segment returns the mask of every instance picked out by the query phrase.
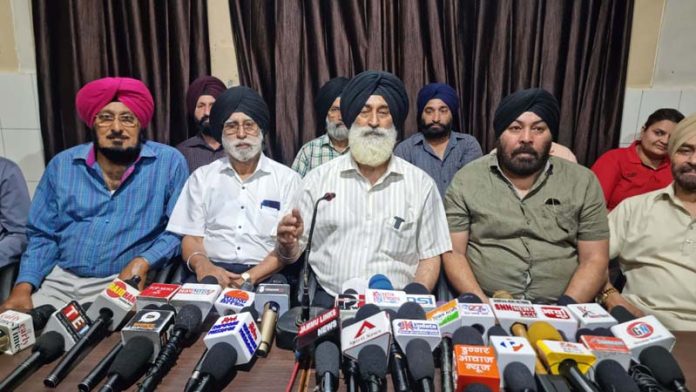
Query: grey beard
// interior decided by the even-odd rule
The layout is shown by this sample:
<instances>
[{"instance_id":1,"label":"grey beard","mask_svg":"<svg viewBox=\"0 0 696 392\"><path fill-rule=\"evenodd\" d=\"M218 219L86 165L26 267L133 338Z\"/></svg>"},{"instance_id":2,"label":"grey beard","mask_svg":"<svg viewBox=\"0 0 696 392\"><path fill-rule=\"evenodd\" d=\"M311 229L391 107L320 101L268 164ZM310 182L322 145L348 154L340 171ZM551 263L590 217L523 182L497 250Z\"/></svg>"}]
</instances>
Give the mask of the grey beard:
<instances>
[{"instance_id":1,"label":"grey beard","mask_svg":"<svg viewBox=\"0 0 696 392\"><path fill-rule=\"evenodd\" d=\"M348 128L344 125L337 126L337 123L331 122L326 119L326 129L328 134L331 138L340 141L348 140L349 132Z\"/></svg>"},{"instance_id":2,"label":"grey beard","mask_svg":"<svg viewBox=\"0 0 696 392\"><path fill-rule=\"evenodd\" d=\"M389 160L393 152L396 141L397 133L394 127L386 129L382 128L361 127L353 125L350 129L349 136L349 144L352 157L356 162L372 167L378 166Z\"/></svg>"}]
</instances>

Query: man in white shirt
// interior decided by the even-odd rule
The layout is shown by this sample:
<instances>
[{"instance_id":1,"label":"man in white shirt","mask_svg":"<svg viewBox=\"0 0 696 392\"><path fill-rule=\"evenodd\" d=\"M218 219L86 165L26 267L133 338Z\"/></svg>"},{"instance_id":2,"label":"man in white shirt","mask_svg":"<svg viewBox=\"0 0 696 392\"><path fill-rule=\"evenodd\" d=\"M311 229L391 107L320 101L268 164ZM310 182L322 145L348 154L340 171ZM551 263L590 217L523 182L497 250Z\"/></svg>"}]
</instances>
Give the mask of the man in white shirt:
<instances>
[{"instance_id":1,"label":"man in white shirt","mask_svg":"<svg viewBox=\"0 0 696 392\"><path fill-rule=\"evenodd\" d=\"M189 270L196 275L197 281L208 275L215 276L221 285L239 287L245 281L255 284L281 269L283 265L273 251L275 244L273 233L279 222L282 210L287 208L301 185L301 177L291 169L266 157L262 152L264 133L269 127L269 113L265 101L253 90L243 86L230 88L217 98L210 115L211 133L223 145L227 156L197 170L188 179L174 209L167 230L183 235L182 244L182 256Z\"/></svg>"},{"instance_id":2,"label":"man in white shirt","mask_svg":"<svg viewBox=\"0 0 696 392\"><path fill-rule=\"evenodd\" d=\"M328 192L336 193L335 199L319 203L309 262L317 278L317 291L324 291L333 297L340 293L342 283L351 278L357 277L368 279L375 274L385 274L398 289L411 282L418 282L432 290L438 278L441 254L452 249L443 206L437 187L428 174L393 154L397 130L401 128L408 111L408 99L402 82L393 75L385 72L365 71L351 80L342 93L341 113L346 125L350 126L349 139L350 153L337 158L313 170L305 177L297 208L283 218L278 228L278 256L287 261L296 261L305 246L309 227L302 220L311 217L314 203Z\"/></svg>"}]
</instances>

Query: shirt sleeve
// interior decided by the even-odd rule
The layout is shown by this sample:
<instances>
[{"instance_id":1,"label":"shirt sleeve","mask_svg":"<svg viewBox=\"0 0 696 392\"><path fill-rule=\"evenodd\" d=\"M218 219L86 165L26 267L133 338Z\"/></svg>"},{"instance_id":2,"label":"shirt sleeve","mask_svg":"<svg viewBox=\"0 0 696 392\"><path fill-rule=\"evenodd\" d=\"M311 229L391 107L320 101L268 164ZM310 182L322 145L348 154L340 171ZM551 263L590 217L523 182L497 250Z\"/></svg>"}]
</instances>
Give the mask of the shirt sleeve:
<instances>
[{"instance_id":1,"label":"shirt sleeve","mask_svg":"<svg viewBox=\"0 0 696 392\"><path fill-rule=\"evenodd\" d=\"M192 174L187 180L177 200L167 226L167 230L177 234L203 237L205 233L205 191L206 187L205 180L206 174L205 169L199 169Z\"/></svg>"},{"instance_id":2,"label":"shirt sleeve","mask_svg":"<svg viewBox=\"0 0 696 392\"><path fill-rule=\"evenodd\" d=\"M470 219L467 205L465 200L464 191L464 172L460 170L454 177L446 192L444 206L445 204L445 212L450 232L452 233L469 231L470 223Z\"/></svg>"},{"instance_id":3,"label":"shirt sleeve","mask_svg":"<svg viewBox=\"0 0 696 392\"><path fill-rule=\"evenodd\" d=\"M155 240L151 246L140 255L148 261L151 269L158 269L175 256L180 253L180 249L181 239L180 235L176 234L165 229ZM168 221L172 214L180 194L189 174L188 166L183 156L177 151L172 159L170 174L170 180L168 190L168 197L166 207L166 217Z\"/></svg>"},{"instance_id":4,"label":"shirt sleeve","mask_svg":"<svg viewBox=\"0 0 696 392\"><path fill-rule=\"evenodd\" d=\"M452 250L451 240L447 224L447 220L442 200L434 183L430 178L427 178L429 184L423 188L428 189L421 215L418 219L417 235L419 259L421 260L433 257Z\"/></svg>"},{"instance_id":5,"label":"shirt sleeve","mask_svg":"<svg viewBox=\"0 0 696 392\"><path fill-rule=\"evenodd\" d=\"M291 167L294 170L302 177L303 177L307 174L308 160L307 154L306 150L307 150L306 146L303 146L298 153Z\"/></svg>"},{"instance_id":6,"label":"shirt sleeve","mask_svg":"<svg viewBox=\"0 0 696 392\"><path fill-rule=\"evenodd\" d=\"M580 211L580 219L578 229L578 240L591 241L609 239L609 230L607 218L607 212L602 194L601 188L596 178L590 175L585 194L583 205Z\"/></svg>"},{"instance_id":7,"label":"shirt sleeve","mask_svg":"<svg viewBox=\"0 0 696 392\"><path fill-rule=\"evenodd\" d=\"M466 138L466 149L464 155L464 164L468 163L479 158L483 155L481 147L479 143L474 137Z\"/></svg>"},{"instance_id":8,"label":"shirt sleeve","mask_svg":"<svg viewBox=\"0 0 696 392\"><path fill-rule=\"evenodd\" d=\"M59 219L59 211L55 189L54 182L58 173L57 164L55 158L47 167L36 189L29 213L27 228L28 246L21 259L19 273L15 283L29 283L35 288L39 288L42 281L54 267L57 263L59 252L58 240L61 223Z\"/></svg>"},{"instance_id":9,"label":"shirt sleeve","mask_svg":"<svg viewBox=\"0 0 696 392\"><path fill-rule=\"evenodd\" d=\"M621 176L619 163L615 151L611 151L602 155L593 165L591 169L595 174L601 187L606 204L609 205L614 190Z\"/></svg>"},{"instance_id":10,"label":"shirt sleeve","mask_svg":"<svg viewBox=\"0 0 696 392\"><path fill-rule=\"evenodd\" d=\"M27 240L26 235L26 228L27 220L31 203L26 183L20 170L14 163L7 161L7 163L0 162L0 268L19 260L21 254L25 249Z\"/></svg>"}]
</instances>

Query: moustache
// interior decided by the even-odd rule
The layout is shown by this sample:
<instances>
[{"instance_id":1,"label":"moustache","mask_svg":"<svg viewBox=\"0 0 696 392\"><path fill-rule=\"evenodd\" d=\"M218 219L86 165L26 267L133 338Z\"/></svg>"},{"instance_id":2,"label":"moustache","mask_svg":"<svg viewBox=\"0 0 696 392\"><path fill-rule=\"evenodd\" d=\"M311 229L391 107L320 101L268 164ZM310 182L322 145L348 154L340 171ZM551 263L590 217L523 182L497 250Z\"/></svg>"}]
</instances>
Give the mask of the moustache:
<instances>
[{"instance_id":1,"label":"moustache","mask_svg":"<svg viewBox=\"0 0 696 392\"><path fill-rule=\"evenodd\" d=\"M696 172L696 165L695 165L691 163L684 163L678 167L677 172L679 174L694 172Z\"/></svg>"},{"instance_id":2,"label":"moustache","mask_svg":"<svg viewBox=\"0 0 696 392\"><path fill-rule=\"evenodd\" d=\"M529 154L537 158L539 157L539 153L530 146L525 145L514 150L513 151L511 155L512 155L512 157L522 154Z\"/></svg>"},{"instance_id":3,"label":"moustache","mask_svg":"<svg viewBox=\"0 0 696 392\"><path fill-rule=\"evenodd\" d=\"M116 140L114 139L124 140L127 138L122 135L123 134L118 134L112 133L106 136L106 138L110 140Z\"/></svg>"}]
</instances>

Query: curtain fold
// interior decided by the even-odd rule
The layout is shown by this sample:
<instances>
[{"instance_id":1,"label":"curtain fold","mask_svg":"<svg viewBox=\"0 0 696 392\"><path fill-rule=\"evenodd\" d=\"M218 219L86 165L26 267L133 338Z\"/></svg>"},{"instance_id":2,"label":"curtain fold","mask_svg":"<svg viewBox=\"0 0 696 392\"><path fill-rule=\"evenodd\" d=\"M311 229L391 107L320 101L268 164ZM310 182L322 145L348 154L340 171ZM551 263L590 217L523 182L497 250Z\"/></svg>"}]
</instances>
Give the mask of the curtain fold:
<instances>
[{"instance_id":1,"label":"curtain fold","mask_svg":"<svg viewBox=\"0 0 696 392\"><path fill-rule=\"evenodd\" d=\"M77 117L74 104L75 96L81 86L92 80L108 76L127 76L142 80L150 90L155 100L155 114L146 134L149 139L173 145L189 137L185 100L185 96L189 83L199 76L210 73L210 60L206 0L183 0L169 1L147 0L130 1L120 0L32 0L32 6L36 53L39 106L45 158L47 162L57 153L72 146L91 140L91 132Z\"/></svg>"},{"instance_id":2,"label":"curtain fold","mask_svg":"<svg viewBox=\"0 0 696 392\"><path fill-rule=\"evenodd\" d=\"M412 105L401 138L417 132L415 97L423 85L434 81L449 83L459 92L461 105L455 129L474 135L486 151L494 148L493 113L502 97L520 88L543 87L556 96L561 104L561 122L559 142L573 149L580 162L589 165L603 152L618 145L632 20L633 0L595 0L573 1L541 0L381 0L347 0L333 1L311 0L229 0L241 83L258 90L271 108L275 128L270 131L269 146L275 159L289 164L303 143L322 133L324 119L316 119L313 107L314 94L325 81L337 76L352 76L367 69L387 70L404 80Z\"/></svg>"}]
</instances>

